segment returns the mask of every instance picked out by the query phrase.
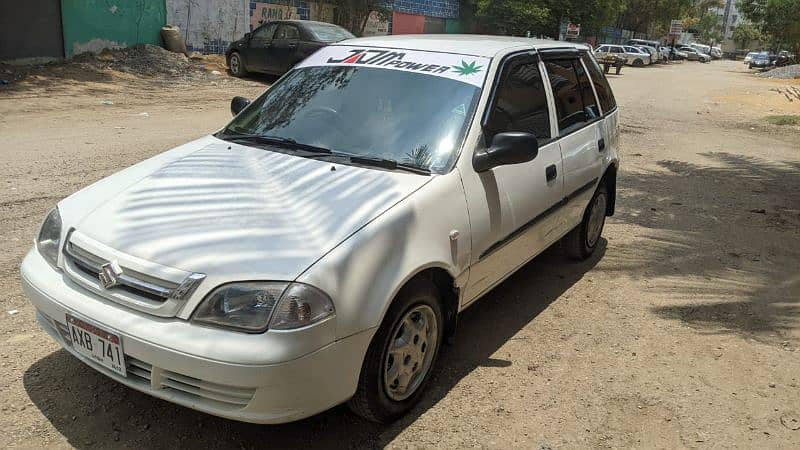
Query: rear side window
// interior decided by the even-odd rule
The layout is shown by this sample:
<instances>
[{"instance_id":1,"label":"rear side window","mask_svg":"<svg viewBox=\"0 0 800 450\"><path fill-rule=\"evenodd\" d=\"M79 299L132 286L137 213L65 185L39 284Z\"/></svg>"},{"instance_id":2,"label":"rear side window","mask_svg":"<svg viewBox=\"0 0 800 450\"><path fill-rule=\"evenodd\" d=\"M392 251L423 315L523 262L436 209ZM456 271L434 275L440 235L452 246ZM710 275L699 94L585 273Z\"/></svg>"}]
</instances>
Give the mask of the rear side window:
<instances>
[{"instance_id":1,"label":"rear side window","mask_svg":"<svg viewBox=\"0 0 800 450\"><path fill-rule=\"evenodd\" d=\"M560 135L564 135L583 126L590 120L590 116L585 109L581 87L575 65L579 63L577 59L546 60L546 67L554 95Z\"/></svg>"},{"instance_id":2,"label":"rear side window","mask_svg":"<svg viewBox=\"0 0 800 450\"><path fill-rule=\"evenodd\" d=\"M582 64L577 60L573 60L574 67L578 76L584 108L585 111L589 120L600 117L600 113L590 80L585 71Z\"/></svg>"},{"instance_id":3,"label":"rear side window","mask_svg":"<svg viewBox=\"0 0 800 450\"><path fill-rule=\"evenodd\" d=\"M522 131L534 134L540 141L550 139L551 135L548 105L543 80L539 71L538 60L530 57L520 57L509 62L504 69L496 93L492 111L489 118L488 129L495 133L510 131Z\"/></svg>"},{"instance_id":4,"label":"rear side window","mask_svg":"<svg viewBox=\"0 0 800 450\"><path fill-rule=\"evenodd\" d=\"M299 31L295 26L282 24L278 28L275 34L275 39L279 39L294 40L299 39Z\"/></svg>"},{"instance_id":5,"label":"rear side window","mask_svg":"<svg viewBox=\"0 0 800 450\"><path fill-rule=\"evenodd\" d=\"M611 89L597 61L587 53L582 53L581 57L587 69L595 88L603 113L607 113L616 108L616 103Z\"/></svg>"}]
</instances>

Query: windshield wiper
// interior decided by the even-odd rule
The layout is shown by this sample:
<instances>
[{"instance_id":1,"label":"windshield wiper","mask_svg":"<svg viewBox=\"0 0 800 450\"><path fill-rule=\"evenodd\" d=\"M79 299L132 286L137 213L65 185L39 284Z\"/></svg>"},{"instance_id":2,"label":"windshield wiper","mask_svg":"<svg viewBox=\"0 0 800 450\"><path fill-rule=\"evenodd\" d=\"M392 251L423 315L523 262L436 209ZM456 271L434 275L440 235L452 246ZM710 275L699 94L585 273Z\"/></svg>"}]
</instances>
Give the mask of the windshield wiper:
<instances>
[{"instance_id":1,"label":"windshield wiper","mask_svg":"<svg viewBox=\"0 0 800 450\"><path fill-rule=\"evenodd\" d=\"M431 173L430 169L409 164L401 163L391 159L373 158L358 156L349 156L350 163L383 168L390 170L401 170L413 173L425 175L430 175Z\"/></svg>"},{"instance_id":2,"label":"windshield wiper","mask_svg":"<svg viewBox=\"0 0 800 450\"><path fill-rule=\"evenodd\" d=\"M301 150L317 154L332 154L331 150L326 148L298 142L291 138L276 136L248 134L234 134L220 133L217 137L224 140L237 141L275 145L295 150Z\"/></svg>"}]
</instances>

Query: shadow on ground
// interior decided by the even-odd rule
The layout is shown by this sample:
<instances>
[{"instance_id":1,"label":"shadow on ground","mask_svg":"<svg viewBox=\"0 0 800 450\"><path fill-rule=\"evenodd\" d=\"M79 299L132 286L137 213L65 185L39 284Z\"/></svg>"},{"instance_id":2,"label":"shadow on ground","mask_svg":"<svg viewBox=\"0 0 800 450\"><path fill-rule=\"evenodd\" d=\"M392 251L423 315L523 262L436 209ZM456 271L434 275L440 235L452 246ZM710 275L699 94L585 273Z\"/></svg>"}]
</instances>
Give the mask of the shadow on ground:
<instances>
[{"instance_id":1,"label":"shadow on ground","mask_svg":"<svg viewBox=\"0 0 800 450\"><path fill-rule=\"evenodd\" d=\"M64 350L60 350L38 361L25 372L23 382L31 400L72 446L79 448L171 448L192 446L201 441L206 448L254 448L267 446L275 448L343 448L383 446L445 396L460 380L478 367L505 367L512 362L492 357L503 344L529 323L595 266L605 253L606 243L604 239L594 257L584 262L568 262L557 248L549 250L529 263L463 314L460 319L458 335L454 344L445 348L425 398L410 414L395 424L383 426L360 420L343 405L297 423L271 426L246 424L217 418L156 399L118 384L81 363Z\"/></svg>"},{"instance_id":2,"label":"shadow on ground","mask_svg":"<svg viewBox=\"0 0 800 450\"><path fill-rule=\"evenodd\" d=\"M666 160L657 162L658 170L621 174L619 208L614 221L638 225L637 235L630 244L616 246L600 270L621 273L645 281L660 294L667 294L671 304L650 307L657 316L670 320L678 320L708 333L732 333L775 342L799 337L792 336L800 318L800 254L795 243L800 237L800 166L795 162L782 162L721 152L700 154L709 162L705 165Z\"/></svg>"}]
</instances>

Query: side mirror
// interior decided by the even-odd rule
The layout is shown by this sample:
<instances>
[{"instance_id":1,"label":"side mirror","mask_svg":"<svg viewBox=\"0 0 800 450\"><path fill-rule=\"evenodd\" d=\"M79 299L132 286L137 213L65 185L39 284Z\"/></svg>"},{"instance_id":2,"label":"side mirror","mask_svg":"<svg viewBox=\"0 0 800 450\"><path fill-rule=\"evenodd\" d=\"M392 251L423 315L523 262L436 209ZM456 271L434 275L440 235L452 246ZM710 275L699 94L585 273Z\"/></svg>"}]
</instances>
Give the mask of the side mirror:
<instances>
[{"instance_id":1,"label":"side mirror","mask_svg":"<svg viewBox=\"0 0 800 450\"><path fill-rule=\"evenodd\" d=\"M251 102L250 100L244 97L239 96L235 96L231 101L230 108L232 115L235 116L250 104Z\"/></svg>"},{"instance_id":2,"label":"side mirror","mask_svg":"<svg viewBox=\"0 0 800 450\"><path fill-rule=\"evenodd\" d=\"M484 172L492 168L504 165L518 164L528 162L534 159L538 154L538 141L535 135L525 132L503 132L495 135L492 140L489 148L477 151L473 156L473 167L476 172Z\"/></svg>"},{"instance_id":3,"label":"side mirror","mask_svg":"<svg viewBox=\"0 0 800 450\"><path fill-rule=\"evenodd\" d=\"M253 35L249 32L246 32L244 36L245 40L249 41L252 36Z\"/></svg>"}]
</instances>

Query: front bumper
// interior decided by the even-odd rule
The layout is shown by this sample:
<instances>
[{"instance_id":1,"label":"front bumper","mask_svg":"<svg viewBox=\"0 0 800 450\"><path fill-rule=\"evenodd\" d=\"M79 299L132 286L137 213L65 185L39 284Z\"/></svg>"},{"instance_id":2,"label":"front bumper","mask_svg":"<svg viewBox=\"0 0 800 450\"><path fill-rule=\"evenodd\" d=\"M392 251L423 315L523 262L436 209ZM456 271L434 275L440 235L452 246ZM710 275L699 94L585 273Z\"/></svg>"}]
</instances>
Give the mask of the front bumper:
<instances>
[{"instance_id":1,"label":"front bumper","mask_svg":"<svg viewBox=\"0 0 800 450\"><path fill-rule=\"evenodd\" d=\"M79 287L48 265L36 251L32 250L22 263L23 288L37 310L37 319L42 328L69 352L91 367L125 385L158 398L221 417L253 423L281 423L293 421L316 414L349 399L355 392L363 358L374 330L368 330L292 357L286 351L287 337L302 340L302 334L311 329L286 333L269 332L259 335L246 335L229 331L193 326L182 320L157 318L110 303ZM76 352L67 337L65 313L85 317L121 336L128 376L119 375ZM231 342L258 347L256 353L231 351L233 361L221 357ZM194 343L187 343L187 326L195 331ZM249 354L260 355L250 363L242 360ZM284 361L264 361L264 354ZM274 346L282 346L285 350L276 352ZM303 345L289 350L303 351Z\"/></svg>"}]
</instances>

